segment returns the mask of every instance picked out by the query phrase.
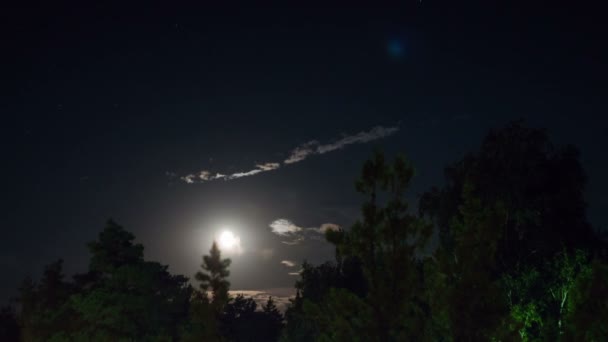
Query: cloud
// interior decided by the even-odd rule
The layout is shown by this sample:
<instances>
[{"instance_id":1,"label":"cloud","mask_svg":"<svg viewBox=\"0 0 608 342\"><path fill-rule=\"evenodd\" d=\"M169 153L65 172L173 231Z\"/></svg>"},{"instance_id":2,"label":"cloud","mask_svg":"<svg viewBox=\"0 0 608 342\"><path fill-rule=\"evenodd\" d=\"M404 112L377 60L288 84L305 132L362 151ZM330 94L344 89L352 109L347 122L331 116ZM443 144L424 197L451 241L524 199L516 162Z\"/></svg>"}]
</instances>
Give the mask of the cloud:
<instances>
[{"instance_id":1,"label":"cloud","mask_svg":"<svg viewBox=\"0 0 608 342\"><path fill-rule=\"evenodd\" d=\"M336 230L341 229L339 225L332 223L324 223L319 227L315 227L303 228L295 224L287 219L281 218L275 220L269 224L272 233L284 238L288 238L288 240L280 241L284 244L289 245L296 245L301 243L307 239L318 240L322 240L322 238L319 234L323 235L327 230Z\"/></svg>"},{"instance_id":2,"label":"cloud","mask_svg":"<svg viewBox=\"0 0 608 342\"><path fill-rule=\"evenodd\" d=\"M302 273L303 269L301 269L296 272L289 272L288 275L294 276L298 276Z\"/></svg>"},{"instance_id":3,"label":"cloud","mask_svg":"<svg viewBox=\"0 0 608 342\"><path fill-rule=\"evenodd\" d=\"M325 234L325 232L329 230L334 231L336 231L340 229L340 226L336 224L330 223L323 223L318 229L318 230L320 233Z\"/></svg>"},{"instance_id":4,"label":"cloud","mask_svg":"<svg viewBox=\"0 0 608 342\"><path fill-rule=\"evenodd\" d=\"M282 236L287 236L298 232L302 230L302 228L296 225L290 221L286 219L278 219L269 224L273 233Z\"/></svg>"},{"instance_id":5,"label":"cloud","mask_svg":"<svg viewBox=\"0 0 608 342\"><path fill-rule=\"evenodd\" d=\"M290 155L284 162L286 164L290 164L298 162L303 160L307 158L310 154L315 154L317 146L319 145L319 141L314 140L303 144L297 147L292 151Z\"/></svg>"},{"instance_id":6,"label":"cloud","mask_svg":"<svg viewBox=\"0 0 608 342\"><path fill-rule=\"evenodd\" d=\"M268 162L268 163L261 164L257 164L256 167L261 170L264 171L269 171L277 169L281 166L280 165L279 163Z\"/></svg>"},{"instance_id":7,"label":"cloud","mask_svg":"<svg viewBox=\"0 0 608 342\"><path fill-rule=\"evenodd\" d=\"M303 228L296 225L292 222L283 218L272 221L269 226L274 234L278 235L284 238L288 238L288 240L283 240L282 243L288 245L296 245L304 241L304 237L299 233L303 231Z\"/></svg>"},{"instance_id":8,"label":"cloud","mask_svg":"<svg viewBox=\"0 0 608 342\"><path fill-rule=\"evenodd\" d=\"M323 154L341 149L351 144L364 143L390 136L399 130L398 126L390 127L377 126L368 131L360 132L356 134L343 137L330 144L320 144L317 140L310 141L299 146L293 150L288 158L284 160L284 164L291 164L302 161L311 155L318 154Z\"/></svg>"},{"instance_id":9,"label":"cloud","mask_svg":"<svg viewBox=\"0 0 608 342\"><path fill-rule=\"evenodd\" d=\"M253 169L253 170L242 172L235 173L225 177L225 179L234 179L244 177L252 176L262 172L264 172L264 170L260 169Z\"/></svg>"},{"instance_id":10,"label":"cloud","mask_svg":"<svg viewBox=\"0 0 608 342\"><path fill-rule=\"evenodd\" d=\"M288 260L282 260L281 263L282 264L286 266L287 267L295 267L297 265L294 261Z\"/></svg>"},{"instance_id":11,"label":"cloud","mask_svg":"<svg viewBox=\"0 0 608 342\"><path fill-rule=\"evenodd\" d=\"M192 184L195 183L196 176L192 174L185 176L179 178L188 184Z\"/></svg>"},{"instance_id":12,"label":"cloud","mask_svg":"<svg viewBox=\"0 0 608 342\"><path fill-rule=\"evenodd\" d=\"M184 176L180 177L181 180L188 184L200 183L209 181L218 180L230 180L245 177L252 176L260 173L274 170L280 167L279 163L268 162L261 164L257 164L255 169L247 171L234 173L229 175L218 173L213 174L207 170L203 170L196 174L191 174Z\"/></svg>"},{"instance_id":13,"label":"cloud","mask_svg":"<svg viewBox=\"0 0 608 342\"><path fill-rule=\"evenodd\" d=\"M312 155L324 154L330 152L342 149L349 145L356 144L365 143L393 135L399 130L398 126L387 127L381 126L377 126L368 131L364 131L351 135L346 135L338 139L331 143L323 144L316 140L312 140L295 147L287 158L283 162L284 165L293 164L304 160ZM230 180L252 176L280 168L281 163L277 162L267 162L265 163L257 164L255 168L250 170L229 174L213 173L208 170L203 170L197 173L189 174L178 178L188 184L201 183L216 180ZM168 177L175 178L174 174Z\"/></svg>"},{"instance_id":14,"label":"cloud","mask_svg":"<svg viewBox=\"0 0 608 342\"><path fill-rule=\"evenodd\" d=\"M295 298L295 288L269 288L271 289L257 290L233 290L229 291L230 295L235 297L236 295L241 294L247 298L252 298L256 302L257 306L257 310L261 310L266 303L269 297L271 296L277 307L281 312L285 312L285 311L290 304L290 299Z\"/></svg>"},{"instance_id":15,"label":"cloud","mask_svg":"<svg viewBox=\"0 0 608 342\"><path fill-rule=\"evenodd\" d=\"M304 241L304 237L298 236L288 241L280 241L284 244L289 245L295 245L299 244Z\"/></svg>"}]
</instances>

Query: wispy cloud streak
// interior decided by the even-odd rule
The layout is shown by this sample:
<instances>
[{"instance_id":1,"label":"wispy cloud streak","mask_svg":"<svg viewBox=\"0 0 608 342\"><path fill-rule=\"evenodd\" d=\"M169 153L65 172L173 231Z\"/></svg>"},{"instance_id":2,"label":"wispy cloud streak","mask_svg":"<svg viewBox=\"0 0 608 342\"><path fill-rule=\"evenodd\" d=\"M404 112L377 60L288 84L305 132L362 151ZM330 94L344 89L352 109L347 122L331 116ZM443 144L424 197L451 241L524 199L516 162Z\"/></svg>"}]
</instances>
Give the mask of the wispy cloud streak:
<instances>
[{"instance_id":1,"label":"wispy cloud streak","mask_svg":"<svg viewBox=\"0 0 608 342\"><path fill-rule=\"evenodd\" d=\"M339 225L332 223L325 223L318 227L314 227L304 228L296 225L288 219L281 218L275 220L269 224L271 232L279 236L284 239L282 243L290 246L299 244L303 242L307 239L316 240L322 240L322 234L329 230L336 230L341 229Z\"/></svg>"},{"instance_id":2,"label":"wispy cloud streak","mask_svg":"<svg viewBox=\"0 0 608 342\"><path fill-rule=\"evenodd\" d=\"M286 266L287 267L295 267L297 265L294 261L288 260L282 260L281 263L282 264Z\"/></svg>"},{"instance_id":3,"label":"wispy cloud streak","mask_svg":"<svg viewBox=\"0 0 608 342\"><path fill-rule=\"evenodd\" d=\"M286 164L291 164L302 161L311 155L322 154L342 149L349 145L361 143L366 143L375 140L390 136L398 131L400 127L390 127L376 126L369 131L365 131L352 135L344 137L332 143L326 144L322 144L315 140L310 141L295 148L284 162Z\"/></svg>"},{"instance_id":4,"label":"wispy cloud streak","mask_svg":"<svg viewBox=\"0 0 608 342\"><path fill-rule=\"evenodd\" d=\"M216 180L230 180L245 177L252 176L260 173L274 170L280 167L279 163L268 162L263 164L257 164L255 169L247 171L234 173L229 175L219 173L213 174L207 170L203 170L196 174L191 174L184 176L180 177L180 179L188 184L192 184Z\"/></svg>"},{"instance_id":5,"label":"wispy cloud streak","mask_svg":"<svg viewBox=\"0 0 608 342\"><path fill-rule=\"evenodd\" d=\"M399 130L398 126L389 127L377 126L368 131L364 131L351 135L347 135L340 138L331 143L323 144L316 140L312 140L302 144L293 149L288 157L282 163L284 165L293 164L304 160L310 156L315 155L323 154L339 150L353 144L360 144L387 137L394 134ZM188 184L200 183L217 180L230 180L257 175L258 174L278 169L282 164L278 162L268 162L261 164L257 164L254 169L230 174L213 173L208 170L203 170L199 172L179 177L182 181ZM171 173L172 177L176 175Z\"/></svg>"}]
</instances>

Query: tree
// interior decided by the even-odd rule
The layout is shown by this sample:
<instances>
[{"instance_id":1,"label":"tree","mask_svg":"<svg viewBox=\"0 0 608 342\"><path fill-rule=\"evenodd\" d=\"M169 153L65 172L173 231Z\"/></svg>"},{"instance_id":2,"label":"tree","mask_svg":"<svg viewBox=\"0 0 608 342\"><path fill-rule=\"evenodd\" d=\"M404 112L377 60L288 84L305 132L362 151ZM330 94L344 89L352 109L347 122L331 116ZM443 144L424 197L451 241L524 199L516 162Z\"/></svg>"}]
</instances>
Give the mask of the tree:
<instances>
[{"instance_id":1,"label":"tree","mask_svg":"<svg viewBox=\"0 0 608 342\"><path fill-rule=\"evenodd\" d=\"M363 220L355 223L349 231L328 234L328 240L336 243L338 259L349 258L360 261L364 276L366 292L363 299L346 289L331 289L326 297L319 303L304 300L303 304L305 315L312 318L318 328L321 339L361 339L374 341L399 340L418 340L425 339L429 330L422 283L420 256L425 247L432 232L432 226L408 212L408 205L404 198L404 194L414 174L413 168L403 157L397 157L392 164L386 163L383 154L377 151L363 166L361 177L356 184L357 191L367 197L362 207ZM301 277L306 280L306 268Z\"/></svg>"},{"instance_id":2,"label":"tree","mask_svg":"<svg viewBox=\"0 0 608 342\"><path fill-rule=\"evenodd\" d=\"M6 306L1 308L0 309L0 340L8 342L16 342L21 340L21 336L20 329L17 317L15 310L13 306Z\"/></svg>"},{"instance_id":3,"label":"tree","mask_svg":"<svg viewBox=\"0 0 608 342\"><path fill-rule=\"evenodd\" d=\"M38 283L34 282L31 278L27 278L23 281L19 291L18 301L21 307L19 318L23 340L47 340L57 331L70 329L72 324L71 318L72 312L67 304L69 297L73 291L72 285L64 280L63 267L63 260L60 259L46 266L42 277Z\"/></svg>"},{"instance_id":4,"label":"tree","mask_svg":"<svg viewBox=\"0 0 608 342\"><path fill-rule=\"evenodd\" d=\"M179 325L188 317L189 301L192 292L186 277L170 275L167 271L167 266L154 262L142 262L131 265L124 265L114 270L107 279L102 280L89 290L74 295L71 299L71 305L78 314L81 324L77 335L88 339L103 338L117 339L122 338L142 339L154 337L162 337L168 339L177 338L179 330Z\"/></svg>"},{"instance_id":5,"label":"tree","mask_svg":"<svg viewBox=\"0 0 608 342\"><path fill-rule=\"evenodd\" d=\"M245 298L241 293L234 298L231 298L224 311L221 317L222 334L228 341L277 341L281 331L283 318L271 297L267 301L260 311L256 310L257 306L256 302L251 298Z\"/></svg>"},{"instance_id":6,"label":"tree","mask_svg":"<svg viewBox=\"0 0 608 342\"><path fill-rule=\"evenodd\" d=\"M470 183L474 190L473 195L490 206L500 201L504 207L504 233L500 238L497 253L498 261L503 271L511 271L522 265L533 263L542 263L550 259L564 248L571 251L577 248L598 250L601 244L587 220L584 193L586 178L579 160L580 154L576 147L570 145L557 147L551 143L544 130L525 127L522 121L516 121L503 128L491 131L484 139L478 152L470 154L445 169L446 186L439 188L435 187L420 198L419 213L432 219L439 229L443 248L451 249L454 242L451 226L453 218L462 216L459 207L464 203L463 190L466 183Z\"/></svg>"},{"instance_id":7,"label":"tree","mask_svg":"<svg viewBox=\"0 0 608 342\"><path fill-rule=\"evenodd\" d=\"M315 339L320 334L318 325L312 317L304 312L304 302L320 304L326 300L332 289L344 289L361 298L367 296L367 281L363 272L362 264L358 257L350 255L341 255L340 251L336 248L336 262L326 262L316 266L304 261L302 267L299 278L296 282L296 297L291 302L285 313L284 338L290 341L309 341ZM341 244L344 234L344 230L326 230L326 239L335 245Z\"/></svg>"},{"instance_id":8,"label":"tree","mask_svg":"<svg viewBox=\"0 0 608 342\"><path fill-rule=\"evenodd\" d=\"M453 243L452 253L446 253L445 249L440 249L434 254L439 262L439 271L444 275L443 279L446 283L440 288L447 293L446 304L450 335L454 339L459 341L490 340L494 338L504 339L506 334L500 328L505 325L508 318L509 310L506 301L506 296L500 285L500 274L496 272L498 268L497 259L498 242L504 231L504 208L500 202L493 205L487 205L474 195L474 190L471 184L467 182L463 189L464 204L460 207L460 214L451 224ZM441 312L435 312L441 317Z\"/></svg>"},{"instance_id":9,"label":"tree","mask_svg":"<svg viewBox=\"0 0 608 342\"><path fill-rule=\"evenodd\" d=\"M256 302L251 298L245 298L243 294L239 294L234 298L230 298L228 302L225 306L220 318L220 329L224 337L230 341L248 341L254 338L262 327L255 321L255 314L257 306Z\"/></svg>"},{"instance_id":10,"label":"tree","mask_svg":"<svg viewBox=\"0 0 608 342\"><path fill-rule=\"evenodd\" d=\"M219 332L217 317L210 304L207 294L200 291L194 291L190 303L190 309L189 316L182 328L179 340L188 342L209 341L221 341L222 338Z\"/></svg>"},{"instance_id":11,"label":"tree","mask_svg":"<svg viewBox=\"0 0 608 342\"><path fill-rule=\"evenodd\" d=\"M296 297L290 300L290 304L285 313L286 324L281 337L281 341L290 341L294 342L299 341L312 341L318 338L320 334L320 329L314 316L312 316L304 312L304 299L301 295L301 291L298 287L296 282Z\"/></svg>"},{"instance_id":12,"label":"tree","mask_svg":"<svg viewBox=\"0 0 608 342\"><path fill-rule=\"evenodd\" d=\"M134 264L143 261L143 245L133 243L135 236L129 232L112 220L108 220L105 229L100 233L97 240L89 243L88 246L91 256L89 270L96 273L102 274L111 272L115 269L123 265Z\"/></svg>"},{"instance_id":13,"label":"tree","mask_svg":"<svg viewBox=\"0 0 608 342\"><path fill-rule=\"evenodd\" d=\"M284 317L276 306L271 296L270 295L265 305L263 306L262 311L264 313L265 321L267 322L266 327L266 332L265 336L267 341L276 341L280 334L283 324Z\"/></svg>"},{"instance_id":14,"label":"tree","mask_svg":"<svg viewBox=\"0 0 608 342\"><path fill-rule=\"evenodd\" d=\"M218 314L219 314L229 299L228 292L230 283L227 279L230 273L228 269L231 262L231 259L221 259L221 253L215 241L214 241L210 250L210 254L203 256L203 263L201 267L204 271L198 271L194 277L200 282L200 289L205 293L209 288L212 292L212 304Z\"/></svg>"},{"instance_id":15,"label":"tree","mask_svg":"<svg viewBox=\"0 0 608 342\"><path fill-rule=\"evenodd\" d=\"M99 240L89 243L89 248L92 254L89 272L76 276L74 283L64 280L61 260L47 266L39 283L26 279L20 289L19 302L21 306L19 321L23 329L22 338L27 341L66 340L170 340L179 338L180 327L188 317L189 303L192 291L187 278L179 275L172 275L167 271L168 267L159 263L143 260L143 246L133 243L134 236L115 223L110 221L99 235Z\"/></svg>"},{"instance_id":16,"label":"tree","mask_svg":"<svg viewBox=\"0 0 608 342\"><path fill-rule=\"evenodd\" d=\"M564 336L566 340L588 341L604 341L608 340L608 327L606 323L608 319L608 265L599 259L595 259L585 268L580 272L576 278L566 302L567 310Z\"/></svg>"}]
</instances>

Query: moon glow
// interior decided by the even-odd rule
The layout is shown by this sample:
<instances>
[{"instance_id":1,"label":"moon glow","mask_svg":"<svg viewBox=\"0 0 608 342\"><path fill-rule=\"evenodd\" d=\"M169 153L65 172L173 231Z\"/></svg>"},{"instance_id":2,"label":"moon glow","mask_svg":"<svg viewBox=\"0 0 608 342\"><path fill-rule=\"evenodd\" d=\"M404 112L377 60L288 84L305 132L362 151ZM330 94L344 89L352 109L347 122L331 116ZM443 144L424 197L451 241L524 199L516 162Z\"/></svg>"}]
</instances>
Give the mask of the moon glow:
<instances>
[{"instance_id":1,"label":"moon glow","mask_svg":"<svg viewBox=\"0 0 608 342\"><path fill-rule=\"evenodd\" d=\"M240 252L240 238L230 231L229 230L225 230L221 232L218 238L218 245L221 250L225 252Z\"/></svg>"}]
</instances>

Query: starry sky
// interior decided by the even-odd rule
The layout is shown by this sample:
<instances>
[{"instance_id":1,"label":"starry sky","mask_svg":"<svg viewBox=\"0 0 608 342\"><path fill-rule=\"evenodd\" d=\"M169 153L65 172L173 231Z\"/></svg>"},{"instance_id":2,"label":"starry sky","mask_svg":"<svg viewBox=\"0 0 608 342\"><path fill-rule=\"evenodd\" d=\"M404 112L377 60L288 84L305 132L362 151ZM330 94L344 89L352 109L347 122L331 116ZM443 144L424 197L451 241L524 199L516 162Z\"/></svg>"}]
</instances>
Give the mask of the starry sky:
<instances>
[{"instance_id":1,"label":"starry sky","mask_svg":"<svg viewBox=\"0 0 608 342\"><path fill-rule=\"evenodd\" d=\"M442 182L442 167L476 148L487 130L522 117L531 126L546 128L554 142L577 144L589 178L587 193L590 220L595 227L608 227L608 164L604 148L608 146L606 25L599 9L576 2L463 2L457 1L401 1L397 7L372 8L358 7L167 7L169 3L145 8L105 3L89 7L48 4L44 7L2 9L1 102L2 175L0 259L0 294L7 299L25 275L39 276L45 263L64 257L67 273L84 271L89 261L85 243L94 240L108 218L113 218L145 244L145 258L170 265L170 272L192 276L218 232L229 228L240 240L240 249L231 253L231 289L287 293L297 278L298 265L305 259L317 263L333 258L333 248L321 239L321 231L337 226L348 227L357 219L361 200L352 186L363 162L377 146L391 156L403 152L413 161L417 172L408 198L412 201L431 186Z\"/></svg>"}]
</instances>

